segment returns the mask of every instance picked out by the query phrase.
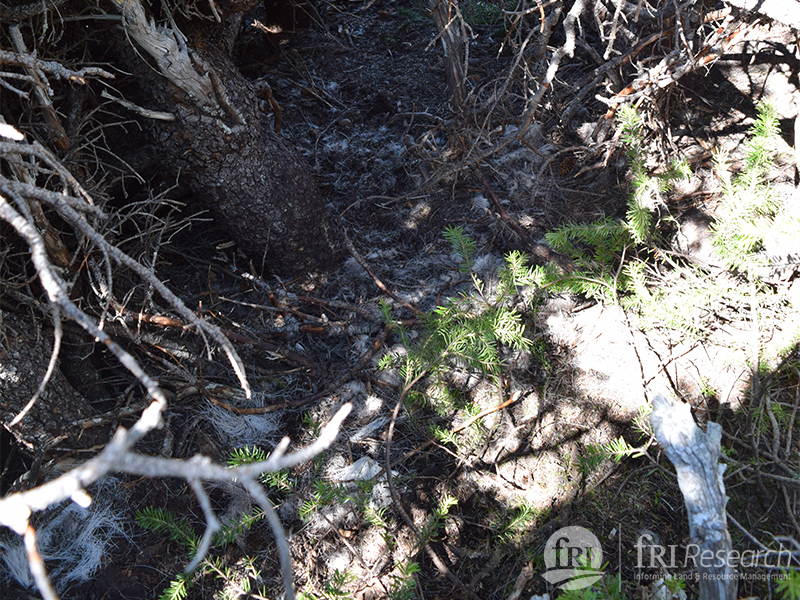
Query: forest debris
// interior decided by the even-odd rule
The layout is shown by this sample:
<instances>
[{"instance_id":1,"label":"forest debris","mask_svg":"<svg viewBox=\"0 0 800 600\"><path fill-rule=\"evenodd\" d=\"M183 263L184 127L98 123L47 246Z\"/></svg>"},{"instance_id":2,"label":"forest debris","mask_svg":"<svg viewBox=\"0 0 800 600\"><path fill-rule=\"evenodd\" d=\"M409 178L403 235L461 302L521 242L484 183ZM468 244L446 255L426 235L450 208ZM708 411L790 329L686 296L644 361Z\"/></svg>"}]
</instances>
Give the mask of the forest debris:
<instances>
[{"instance_id":1,"label":"forest debris","mask_svg":"<svg viewBox=\"0 0 800 600\"><path fill-rule=\"evenodd\" d=\"M492 199L500 215L513 231L519 235L537 258L546 262L554 262L563 272L568 273L575 269L569 258L559 253L554 251L546 245L532 240L528 234L508 213L502 205L496 194L481 171L481 177L486 190Z\"/></svg>"},{"instance_id":2,"label":"forest debris","mask_svg":"<svg viewBox=\"0 0 800 600\"><path fill-rule=\"evenodd\" d=\"M124 99L113 96L104 89L101 93L101 97L111 100L132 111L144 117L158 120L173 121L176 119L175 115L171 113L146 109Z\"/></svg>"},{"instance_id":3,"label":"forest debris","mask_svg":"<svg viewBox=\"0 0 800 600\"><path fill-rule=\"evenodd\" d=\"M723 479L724 465L720 465L722 426L709 422L705 433L694 422L690 405L676 402L661 394L656 394L653 400L653 409L651 421L655 435L677 472L678 482L686 504L692 541L699 549L698 556L714 556L715 561L696 560L696 567L700 576L700 598L707 600L737 599L737 581L734 568L728 560L719 561L715 557L732 557L732 541L727 529L726 507L727 501Z\"/></svg>"}]
</instances>

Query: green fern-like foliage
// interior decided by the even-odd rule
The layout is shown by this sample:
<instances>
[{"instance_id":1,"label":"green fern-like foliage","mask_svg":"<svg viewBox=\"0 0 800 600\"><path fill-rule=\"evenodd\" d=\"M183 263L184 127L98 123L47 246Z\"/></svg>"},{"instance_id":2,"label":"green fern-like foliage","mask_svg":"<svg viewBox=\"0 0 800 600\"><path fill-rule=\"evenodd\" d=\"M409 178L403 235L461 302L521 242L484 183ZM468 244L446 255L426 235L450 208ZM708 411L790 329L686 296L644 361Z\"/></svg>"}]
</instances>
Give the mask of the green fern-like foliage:
<instances>
[{"instance_id":1,"label":"green fern-like foliage","mask_svg":"<svg viewBox=\"0 0 800 600\"><path fill-rule=\"evenodd\" d=\"M731 174L729 157L723 152L714 153L714 167L723 184L723 203L712 229L714 250L723 267L741 274L748 284L743 286L733 278L708 278L707 271L691 266L660 268L657 273L652 264L661 253L654 235L654 220L665 211L664 195L678 179L690 176L686 161L677 161L655 173L646 166L642 120L633 108L627 108L619 112L619 126L631 172L631 190L625 220L617 220L606 217L589 224L568 224L545 235L548 245L572 259L575 269L566 274L549 265L533 270L533 281L538 286L559 292L565 291L607 303L619 303L638 317L642 328L662 326L697 337L707 330L705 322L723 297L726 302L726 310L751 310L755 304L760 310L788 303L785 295L772 293L762 284L771 258L765 250L779 257L792 256L800 246L800 205L778 202L766 178L775 158L779 124L774 108L767 104L757 106L758 116L752 128L743 171L735 176Z\"/></svg>"},{"instance_id":2,"label":"green fern-like foliage","mask_svg":"<svg viewBox=\"0 0 800 600\"><path fill-rule=\"evenodd\" d=\"M227 462L230 467L237 467L243 465L250 464L262 461L267 460L269 454L264 450L256 446L252 447L246 446L243 448L233 449Z\"/></svg>"},{"instance_id":3,"label":"green fern-like foliage","mask_svg":"<svg viewBox=\"0 0 800 600\"><path fill-rule=\"evenodd\" d=\"M566 275L549 266L537 268L534 273L535 282L540 286L581 295L606 303L617 303L621 297L624 303L630 297L647 291L642 276L642 269L633 265L641 264L634 250L649 243L653 235L655 211L664 205L664 195L678 179L688 177L690 173L686 160L675 161L660 173L650 173L645 162L643 143L643 124L641 118L633 108L627 107L619 112L619 125L631 172L632 191L628 203L625 221L605 217L590 223L565 225L545 235L545 241L557 251L568 256L576 267L573 272ZM646 296L637 302L642 303L648 300Z\"/></svg>"},{"instance_id":4,"label":"green fern-like foliage","mask_svg":"<svg viewBox=\"0 0 800 600\"><path fill-rule=\"evenodd\" d=\"M473 298L465 294L436 309L421 319L429 335L426 341L415 349L418 354L409 375L418 373L420 369L444 367L446 358L462 361L470 368L494 375L500 374L501 363L499 349L502 344L518 349L528 349L529 341L524 336L524 327L521 316L517 311L495 306L483 307Z\"/></svg>"},{"instance_id":5,"label":"green fern-like foliage","mask_svg":"<svg viewBox=\"0 0 800 600\"><path fill-rule=\"evenodd\" d=\"M165 534L172 540L181 543L185 548L190 559L194 558L199 546L201 539L187 519L165 508L150 506L137 511L136 521L142 528ZM256 508L252 514L244 514L224 526L214 537L214 548L225 548L267 516L260 508ZM160 596L158 600L184 600L196 578L189 574L178 574ZM259 447L245 447L231 452L228 463L232 467L267 460L268 454ZM199 574L215 573L218 578L228 581L234 580L233 571L225 565L221 558L209 555L204 558L199 569ZM292 485L286 472L266 473L262 479L266 484L278 490L292 490ZM237 585L243 589L260 578L260 573L251 565L247 577L243 579L237 576Z\"/></svg>"},{"instance_id":6,"label":"green fern-like foliage","mask_svg":"<svg viewBox=\"0 0 800 600\"><path fill-rule=\"evenodd\" d=\"M459 388L446 375L456 369L483 375L498 384L503 371L505 357L510 350L533 351L535 344L527 337L522 315L517 308L527 298L523 290L534 283L534 272L521 252L512 252L506 257L505 265L487 285L474 270L475 244L460 227L447 227L444 236L460 259L460 270L471 278L472 287L420 317L423 332L415 339L400 325L395 326L406 352L399 355L384 355L378 364L382 369L396 368L404 382L400 396L408 407L413 404L433 409L440 417L450 419L456 417L470 423L470 427L456 433L438 425L429 429L432 436L444 444L454 444L459 450L481 442L485 433L478 418L480 407L468 400ZM391 323L391 309L384 303L382 310L384 317Z\"/></svg>"},{"instance_id":7,"label":"green fern-like foliage","mask_svg":"<svg viewBox=\"0 0 800 600\"><path fill-rule=\"evenodd\" d=\"M179 574L162 593L157 600L184 600L188 594L188 592L192 585L191 580L189 577L183 574Z\"/></svg>"},{"instance_id":8,"label":"green fern-like foliage","mask_svg":"<svg viewBox=\"0 0 800 600\"><path fill-rule=\"evenodd\" d=\"M169 510L159 507L146 507L136 512L136 522L142 527L149 530L167 534L171 540L184 544L190 553L194 553L200 542L200 537L194 531L188 521L184 518Z\"/></svg>"},{"instance_id":9,"label":"green fern-like foliage","mask_svg":"<svg viewBox=\"0 0 800 600\"><path fill-rule=\"evenodd\" d=\"M136 522L145 529L167 534L171 540L183 543L189 554L193 557L200 543L200 537L196 534L187 520L173 512L160 507L146 507L136 512ZM193 578L189 575L182 573L176 576L165 590L160 595L158 600L184 600L193 584Z\"/></svg>"},{"instance_id":10,"label":"green fern-like foliage","mask_svg":"<svg viewBox=\"0 0 800 600\"><path fill-rule=\"evenodd\" d=\"M499 376L502 366L501 347L528 350L532 347L529 339L525 337L525 328L520 312L506 305L520 286L529 285L533 278L531 269L525 265L522 253L512 253L508 257L497 288L490 297L486 292L484 283L472 272L475 243L458 227L448 227L443 234L461 260L461 270L470 274L474 285L473 293L465 292L421 317L425 333L420 342L412 342L403 328L398 328L403 343L409 351L398 361L386 355L382 360L381 367L399 366L402 377L408 382L414 381L426 373L436 374L453 363L492 376Z\"/></svg>"},{"instance_id":11,"label":"green fern-like foliage","mask_svg":"<svg viewBox=\"0 0 800 600\"><path fill-rule=\"evenodd\" d=\"M474 256L477 249L474 241L464 233L463 228L456 226L447 226L443 234L445 238L451 245L454 251L462 260L460 268L463 272L469 272L472 268Z\"/></svg>"},{"instance_id":12,"label":"green fern-like foliage","mask_svg":"<svg viewBox=\"0 0 800 600\"><path fill-rule=\"evenodd\" d=\"M390 600L412 600L416 597L415 576L421 569L417 562L410 561L405 563L399 563L396 565L398 573L390 576L393 581L389 595Z\"/></svg>"},{"instance_id":13,"label":"green fern-like foliage","mask_svg":"<svg viewBox=\"0 0 800 600\"><path fill-rule=\"evenodd\" d=\"M233 467L265 461L269 458L269 453L262 449L256 446L251 447L247 446L243 448L233 449L227 462L229 467ZM281 491L291 491L293 488L293 484L286 469L278 472L268 472L263 474L260 479L265 484L274 489Z\"/></svg>"},{"instance_id":14,"label":"green fern-like foliage","mask_svg":"<svg viewBox=\"0 0 800 600\"><path fill-rule=\"evenodd\" d=\"M645 153L643 147L643 125L642 118L633 107L627 106L620 110L619 121L622 139L625 146L632 179L632 191L629 199L624 226L627 230L633 243L642 244L650 238L653 228L653 211L664 205L664 194L671 189L675 181L689 177L691 173L688 163L684 158L674 161L661 173L650 173L645 163Z\"/></svg>"},{"instance_id":15,"label":"green fern-like foliage","mask_svg":"<svg viewBox=\"0 0 800 600\"><path fill-rule=\"evenodd\" d=\"M433 509L430 519L421 529L419 539L420 546L421 546L435 539L444 522L448 515L451 508L457 505L458 501L455 497L446 492Z\"/></svg>"},{"instance_id":16,"label":"green fern-like foliage","mask_svg":"<svg viewBox=\"0 0 800 600\"><path fill-rule=\"evenodd\" d=\"M304 520L309 520L318 509L323 506L336 503L344 503L351 499L351 495L349 490L346 485L326 480L320 478L314 481L314 491L309 499L302 504L299 510L300 517Z\"/></svg>"},{"instance_id":17,"label":"green fern-like foliage","mask_svg":"<svg viewBox=\"0 0 800 600\"><path fill-rule=\"evenodd\" d=\"M564 591L558 598L558 600L626 600L627 597L624 592L621 577L618 573L612 576L607 575L602 577L598 582L590 586L583 588ZM579 575L583 568L593 574L594 572L589 565L575 569ZM605 562L601 567L600 571L608 571L609 565Z\"/></svg>"},{"instance_id":18,"label":"green fern-like foliage","mask_svg":"<svg viewBox=\"0 0 800 600\"><path fill-rule=\"evenodd\" d=\"M534 521L543 514L542 510L536 508L524 500L520 504L511 510L502 524L498 536L499 540L505 543L512 541L529 528Z\"/></svg>"},{"instance_id":19,"label":"green fern-like foliage","mask_svg":"<svg viewBox=\"0 0 800 600\"><path fill-rule=\"evenodd\" d=\"M757 107L757 118L750 130L751 137L744 162L745 168L738 176L732 177L730 173L730 159L724 151L715 152L714 160L715 170L723 183L724 202L713 228L714 235L713 243L719 257L729 269L750 272L765 264L765 259L758 254L765 239L787 224L775 220L780 208L776 202L771 188L766 182L766 176L775 156L776 141L779 133L779 123L773 106L764 102Z\"/></svg>"},{"instance_id":20,"label":"green fern-like foliage","mask_svg":"<svg viewBox=\"0 0 800 600\"><path fill-rule=\"evenodd\" d=\"M554 248L589 267L592 261L599 266L610 266L626 244L631 242L628 229L620 222L607 217L591 223L565 225L545 235L545 241Z\"/></svg>"},{"instance_id":21,"label":"green fern-like foliage","mask_svg":"<svg viewBox=\"0 0 800 600\"><path fill-rule=\"evenodd\" d=\"M622 222L607 217L591 223L566 225L544 235L545 241L557 251L570 257L575 265L575 270L570 275L564 275L551 266L537 267L535 281L541 287L552 288L556 291L565 291L608 303L616 303L616 290L618 285L624 287L625 283L616 277L616 262L626 245L631 243L630 234Z\"/></svg>"},{"instance_id":22,"label":"green fern-like foliage","mask_svg":"<svg viewBox=\"0 0 800 600\"><path fill-rule=\"evenodd\" d=\"M616 462L620 462L627 457L640 457L644 455L644 451L642 448L632 447L623 437L617 437L609 442L602 444L594 445L590 444L586 446L580 458L580 465L586 477L591 473L605 460L610 459Z\"/></svg>"},{"instance_id":23,"label":"green fern-like foliage","mask_svg":"<svg viewBox=\"0 0 800 600\"><path fill-rule=\"evenodd\" d=\"M800 571L792 569L787 571L783 571L783 579L777 579L776 586L778 592L784 600L800 600Z\"/></svg>"}]
</instances>

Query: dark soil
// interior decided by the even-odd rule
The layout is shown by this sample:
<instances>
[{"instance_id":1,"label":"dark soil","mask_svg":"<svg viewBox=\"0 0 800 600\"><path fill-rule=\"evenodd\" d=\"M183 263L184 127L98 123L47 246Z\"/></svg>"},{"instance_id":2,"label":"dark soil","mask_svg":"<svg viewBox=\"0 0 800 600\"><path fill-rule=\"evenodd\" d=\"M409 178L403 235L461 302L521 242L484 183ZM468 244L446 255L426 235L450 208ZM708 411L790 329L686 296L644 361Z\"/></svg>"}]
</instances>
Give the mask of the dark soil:
<instances>
[{"instance_id":1,"label":"dark soil","mask_svg":"<svg viewBox=\"0 0 800 600\"><path fill-rule=\"evenodd\" d=\"M589 100L580 118L564 124L558 119L571 94L597 65L583 49L564 65L528 136L473 166L437 180L437 175L465 157L476 139L484 149L511 137L524 109L521 80L547 66L530 61L485 131L486 98L503 84L520 41L507 36L502 22L474 25L470 59L471 116L455 116L449 106L440 46L426 8L412 1L378 2L330 2L307 7L307 26L268 35L252 21L270 22L262 12L247 17L236 55L246 77L267 81L282 111L280 132L306 155L337 220L372 271L370 275L352 255L338 271L294 281L279 281L230 245L210 221L187 210L175 214L161 237L155 271L186 303L223 327L251 340L238 345L256 394L250 406L236 391L235 380L221 353L208 360L201 340L184 331L145 325L133 332L112 318L106 327L155 374L172 397L165 429L151 435L138 450L182 459L200 452L226 462L232 450L248 445L270 450L284 434L298 447L314 439L312 423L323 423L346 400L356 406L335 447L320 459L289 474L292 490L270 489L291 541L297 588L320 598L337 569L347 568L356 578L345 586L354 598L386 598L402 562L418 560L417 598L464 598L416 545L412 534L386 499L391 544L359 513L356 488L304 521L299 508L313 498L316 480L334 480L341 469L364 457L382 467L387 418L398 399L397 379L377 369L377 357L400 347L400 337L392 332L365 369L352 370L381 333L378 279L400 299L425 312L470 287L442 234L447 226L460 226L476 242L482 275L490 280L508 251L527 247L498 215L482 177L534 241L558 225L624 215L629 187L623 151L613 142L594 146L583 138L584 125L599 122L606 106ZM437 415L426 402L407 405L393 438L395 481L403 507L420 527L447 494L458 500L430 544L455 576L483 599L506 599L520 580L522 598L553 591L541 577L543 544L558 527L577 524L591 529L602 541L608 573L620 572L633 598L637 538L650 532L665 545L685 546L690 536L682 497L667 462L651 445L647 455L582 470L588 446L623 436L634 446L647 443L631 425L640 407L620 378L642 379L639 366L619 360L618 373L581 365L580 354L587 348L608 356L611 342L589 331L602 320L581 300L538 298L524 319L538 351L510 362L501 392L481 378L455 372L452 387L464 403L490 410L519 391L518 401L485 417L461 448L430 442L429 425L454 426L464 413ZM796 57L784 52L787 33L763 27L706 72L688 75L643 106L653 123L653 148L689 157L697 175L671 198L676 214L691 207L713 212L719 188L710 174L708 146L739 147L754 114L754 104L771 89L756 82L768 70L796 69ZM126 535L114 535L101 569L87 582L76 582L63 590L63 598L156 598L189 561L183 544L135 525L135 512L147 506L164 507L187 519L196 532L202 532L202 510L183 481L120 479L116 502ZM276 548L268 527L262 522L214 552L240 586L251 558L269 599L282 596ZM73 386L109 415L142 399L125 370L90 343L78 347L105 383L100 391L78 376ZM748 481L736 481L730 509L746 527L782 534L795 532ZM211 491L216 510L230 519L253 508L241 492L226 488ZM198 577L189 598L236 597L239 592L209 573ZM726 427L734 435L741 423L732 411L746 396L747 383L719 382L739 391L715 401L728 407ZM115 289L130 289L129 306L157 312L149 291L120 275ZM3 472L2 492L33 460L27 449L15 448ZM423 328L402 302L393 299L394 315L419 336ZM705 412L710 404L685 376L684 397ZM29 593L9 579L1 579L0 597L26 599ZM230 409L288 405L286 409L245 418ZM139 235L123 243L130 254L152 256ZM794 175L783 158L776 179L794 187ZM730 81L744 72L753 86L745 90ZM653 334L647 343L657 349L672 343ZM531 513L518 528L510 526L525 507ZM133 423L131 416L112 420L105 428ZM379 426L359 438L355 432L373 422ZM12 442L2 437L4 466ZM763 589L740 585L740 597ZM527 583L520 577L529 564L534 574ZM787 390L798 383L784 374Z\"/></svg>"}]
</instances>

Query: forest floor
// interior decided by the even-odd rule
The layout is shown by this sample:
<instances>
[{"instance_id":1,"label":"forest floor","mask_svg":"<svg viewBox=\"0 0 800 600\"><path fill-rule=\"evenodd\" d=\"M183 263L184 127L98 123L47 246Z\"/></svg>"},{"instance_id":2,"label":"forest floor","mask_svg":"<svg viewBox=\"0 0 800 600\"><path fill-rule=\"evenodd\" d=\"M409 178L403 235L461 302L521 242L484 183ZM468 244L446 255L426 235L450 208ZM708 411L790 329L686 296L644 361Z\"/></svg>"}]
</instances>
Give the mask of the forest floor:
<instances>
[{"instance_id":1,"label":"forest floor","mask_svg":"<svg viewBox=\"0 0 800 600\"><path fill-rule=\"evenodd\" d=\"M407 352L396 330L384 336L378 301L389 300L396 321L405 321L411 345L427 335L421 315L475 290L443 232L458 225L476 246L473 272L492 289L508 252L528 249L499 214L491 193L535 241L563 224L624 217L631 186L623 147L612 140L593 150L590 132L607 108L590 97L568 123L559 118L580 83L597 65L584 49L563 64L528 134L472 167L439 177L470 152L470 142L500 145L516 134L533 76L544 64L525 64L513 77L518 92L497 105L491 123L507 122L486 131L476 109L499 95L516 54L496 5L477 0L461 5L474 37L470 47L468 117L450 112L436 27L417 1L318 3L308 28L268 35L250 25L240 39L238 61L246 77L266 79L282 111L281 133L304 153L354 250L339 271L281 283L240 254L206 219L186 212L164 232L156 273L187 303L232 332L277 344L272 352L244 344L239 348L256 394L248 405L222 357L205 358L200 339L148 324L135 352L173 395L164 429L148 437L140 450L181 458L203 453L225 462L236 448L257 446L269 452L283 435L297 448L312 441L317 431L345 401L355 405L335 445L317 460L271 481L270 491L290 540L297 589L311 598L389 598L451 599L467 597L432 561L397 512L382 475L387 428L402 385L398 372L378 368L380 356ZM796 488L769 487L765 497L745 466L750 446L745 425L751 390L751 318L723 307L696 316L701 336L642 323L621 308L571 296L526 289L519 304L531 352L509 352L499 382L453 365L442 384L425 382L402 410L392 437L392 477L402 504L451 574L484 600L514 600L554 591L543 574L543 548L559 527L584 526L600 539L607 578L620 573L627 597L652 598L652 580L668 573L637 568L637 540L644 535L684 552L689 539L687 512L672 469L645 425L649 397L666 389L692 405L699 424L715 421L724 425L730 514L740 526L729 525L736 549L776 548L776 535L798 538ZM782 198L795 194L794 123L800 101L794 38L780 27L759 23L709 69L688 75L656 97L648 112L655 148L666 152L652 167L678 155L688 157L694 175L668 196L666 208L677 219L691 208L714 214L721 196L707 149L723 146L740 159L758 102L770 97L778 104L783 143L769 179ZM135 514L147 506L169 508L202 532L202 513L190 488L177 481L116 478L103 484L109 499L93 508L107 519L93 528L105 559L89 580L67 582L62 598L155 598L189 562L185 544L136 524ZM248 584L270 599L282 596L276 548L266 523L260 521L212 551L218 573L207 565L187 593L189 598L244 597ZM761 379L781 383L771 398L797 411L799 380L777 352L763 356ZM229 523L254 509L242 492L212 489L212 500ZM129 381L122 368L98 351L93 358L104 380ZM614 457L597 451L621 437L640 452ZM765 597L774 586L742 579L738 595ZM25 589L7 577L0 585L2 598L28 598ZM453 431L450 444L432 437L431 426ZM789 442L787 464L798 466L797 442ZM679 559L668 574L680 578L689 574ZM105 389L80 391L89 397L104 398ZM796 272L785 280L797 296ZM480 412L483 416L462 430L454 430ZM376 285L378 279L394 294L391 299ZM73 569L62 556L61 576ZM290 407L268 412L257 409L276 405ZM782 336L779 326L762 335Z\"/></svg>"}]
</instances>

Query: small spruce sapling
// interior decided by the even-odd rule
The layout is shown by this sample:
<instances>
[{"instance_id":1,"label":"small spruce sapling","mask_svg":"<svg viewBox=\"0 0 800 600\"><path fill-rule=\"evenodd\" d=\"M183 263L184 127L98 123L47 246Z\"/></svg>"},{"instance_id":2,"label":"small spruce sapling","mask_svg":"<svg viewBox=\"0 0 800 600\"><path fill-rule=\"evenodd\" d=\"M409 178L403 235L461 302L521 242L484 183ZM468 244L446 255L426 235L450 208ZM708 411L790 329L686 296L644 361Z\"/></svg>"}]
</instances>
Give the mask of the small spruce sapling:
<instances>
[{"instance_id":1,"label":"small spruce sapling","mask_svg":"<svg viewBox=\"0 0 800 600\"><path fill-rule=\"evenodd\" d=\"M604 217L590 223L568 224L546 234L545 241L557 251L568 256L577 267L572 274L564 275L551 266L537 267L534 272L535 283L540 287L577 294L609 304L618 304L619 298L646 292L643 280L641 261L636 256L639 249L651 244L654 227L654 215L664 207L664 196L678 179L686 178L691 174L686 160L673 161L662 173L650 173L645 162L646 155L643 146L643 125L641 117L632 107L626 107L619 111L619 125L631 172L631 193L629 197L625 221Z\"/></svg>"}]
</instances>

